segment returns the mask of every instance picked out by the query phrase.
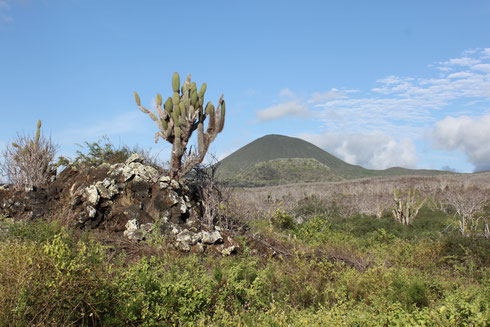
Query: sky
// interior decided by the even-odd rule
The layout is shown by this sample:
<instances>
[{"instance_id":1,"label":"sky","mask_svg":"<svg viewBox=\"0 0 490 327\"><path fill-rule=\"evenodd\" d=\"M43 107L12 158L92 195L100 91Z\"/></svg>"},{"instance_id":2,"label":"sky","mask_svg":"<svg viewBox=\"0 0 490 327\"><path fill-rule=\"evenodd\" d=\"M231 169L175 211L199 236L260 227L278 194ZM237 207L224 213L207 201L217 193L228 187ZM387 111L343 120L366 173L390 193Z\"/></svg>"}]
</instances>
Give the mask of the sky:
<instances>
[{"instance_id":1,"label":"sky","mask_svg":"<svg viewBox=\"0 0 490 327\"><path fill-rule=\"evenodd\" d=\"M4 148L18 134L34 135L37 119L43 120L42 132L60 146L59 155L74 157L81 143L98 141L105 135L115 144L150 148L164 160L169 159L171 145L161 139L156 145L153 140L158 127L136 107L132 91L138 91L144 106L154 109L156 93L161 93L164 98L172 95L171 76L177 71L183 81L188 73L197 84L207 83L206 101L211 100L216 105L222 93L227 105L225 128L211 145L210 152L221 159L252 141L267 134L279 134L303 138L350 163L374 169L383 169L394 166L422 169L442 169L460 172L470 172L490 169L490 1L274 1L184 1L0 0L0 149Z\"/></svg>"}]
</instances>

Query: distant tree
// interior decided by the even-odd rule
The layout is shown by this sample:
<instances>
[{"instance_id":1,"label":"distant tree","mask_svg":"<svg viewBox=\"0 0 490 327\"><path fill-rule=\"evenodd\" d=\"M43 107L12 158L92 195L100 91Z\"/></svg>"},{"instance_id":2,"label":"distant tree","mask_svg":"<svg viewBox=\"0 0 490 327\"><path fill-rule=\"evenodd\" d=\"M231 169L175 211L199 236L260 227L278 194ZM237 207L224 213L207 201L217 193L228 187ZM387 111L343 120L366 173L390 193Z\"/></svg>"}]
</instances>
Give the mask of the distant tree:
<instances>
[{"instance_id":1,"label":"distant tree","mask_svg":"<svg viewBox=\"0 0 490 327\"><path fill-rule=\"evenodd\" d=\"M488 237L488 217L476 214L482 211L485 205L489 201L490 195L488 190L484 190L477 187L467 187L463 186L459 188L454 187L448 189L445 193L445 200L449 205L453 206L456 213L459 217L459 229L462 235L467 235L472 232L476 232L481 221L483 221L485 235Z\"/></svg>"},{"instance_id":2,"label":"distant tree","mask_svg":"<svg viewBox=\"0 0 490 327\"><path fill-rule=\"evenodd\" d=\"M396 220L404 225L408 225L412 223L414 219L418 214L419 210L420 210L427 200L425 197L422 201L418 192L414 190L415 191L408 190L406 196L403 195L401 190L393 189L395 205L392 212Z\"/></svg>"}]
</instances>

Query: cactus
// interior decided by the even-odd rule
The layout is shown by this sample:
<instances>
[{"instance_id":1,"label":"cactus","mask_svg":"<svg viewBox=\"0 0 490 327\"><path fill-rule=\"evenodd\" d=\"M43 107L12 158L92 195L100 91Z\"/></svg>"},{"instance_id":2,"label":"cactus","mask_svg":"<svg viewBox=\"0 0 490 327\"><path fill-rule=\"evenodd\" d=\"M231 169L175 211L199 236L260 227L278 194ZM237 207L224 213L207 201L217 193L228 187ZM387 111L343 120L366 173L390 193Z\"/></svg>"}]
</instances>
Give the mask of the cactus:
<instances>
[{"instance_id":1,"label":"cactus","mask_svg":"<svg viewBox=\"0 0 490 327\"><path fill-rule=\"evenodd\" d=\"M197 87L195 82L191 82L191 77L189 74L181 87L180 82L180 77L178 73L174 73L172 77L172 85L173 95L166 100L162 107L162 98L160 94L157 95L156 104L158 117L151 111L142 106L139 96L136 91L134 93L135 101L140 110L144 113L149 115L151 119L155 121L159 129L155 136L155 143L161 138L172 144L172 151L170 163L170 177L174 179L179 179L186 175L194 167L203 161L210 144L223 129L224 125L226 110L222 94L215 109L211 101L203 109L204 97L207 87L206 83L203 83L198 93ZM198 148L196 152L191 152L187 153L187 145L192 133L197 129ZM204 122L209 117L207 128L204 128ZM185 162L181 159L187 154Z\"/></svg>"},{"instance_id":2,"label":"cactus","mask_svg":"<svg viewBox=\"0 0 490 327\"><path fill-rule=\"evenodd\" d=\"M392 212L396 220L404 225L408 225L412 223L414 218L417 216L419 211L424 204L427 200L427 198L420 200L419 194L415 191L408 190L407 195L405 200L402 199L402 190L393 189L395 205Z\"/></svg>"}]
</instances>

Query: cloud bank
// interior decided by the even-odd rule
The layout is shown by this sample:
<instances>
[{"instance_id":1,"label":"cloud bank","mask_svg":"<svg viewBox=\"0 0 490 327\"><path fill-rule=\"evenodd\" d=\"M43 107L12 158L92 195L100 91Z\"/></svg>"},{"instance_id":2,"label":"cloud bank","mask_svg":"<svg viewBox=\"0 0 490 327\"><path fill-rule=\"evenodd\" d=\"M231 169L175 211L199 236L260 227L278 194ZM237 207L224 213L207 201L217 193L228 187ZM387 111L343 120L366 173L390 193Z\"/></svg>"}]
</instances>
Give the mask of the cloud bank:
<instances>
[{"instance_id":1,"label":"cloud bank","mask_svg":"<svg viewBox=\"0 0 490 327\"><path fill-rule=\"evenodd\" d=\"M312 143L324 149L334 155L349 163L372 169L384 169L392 167L417 168L417 162L416 147L410 139L406 138L397 141L392 137L382 133L347 134L328 132L321 134L300 134L299 137Z\"/></svg>"},{"instance_id":2,"label":"cloud bank","mask_svg":"<svg viewBox=\"0 0 490 327\"><path fill-rule=\"evenodd\" d=\"M448 117L436 123L432 134L434 141L434 147L451 151L462 151L468 157L468 161L474 165L475 171L490 170L490 114L474 118L466 116L456 117Z\"/></svg>"},{"instance_id":3,"label":"cloud bank","mask_svg":"<svg viewBox=\"0 0 490 327\"><path fill-rule=\"evenodd\" d=\"M280 92L281 101L280 103L258 111L257 113L257 117L260 122L269 121L291 116L303 117L304 118L309 115L309 110L308 105L298 98L293 92L288 89L285 89Z\"/></svg>"}]
</instances>

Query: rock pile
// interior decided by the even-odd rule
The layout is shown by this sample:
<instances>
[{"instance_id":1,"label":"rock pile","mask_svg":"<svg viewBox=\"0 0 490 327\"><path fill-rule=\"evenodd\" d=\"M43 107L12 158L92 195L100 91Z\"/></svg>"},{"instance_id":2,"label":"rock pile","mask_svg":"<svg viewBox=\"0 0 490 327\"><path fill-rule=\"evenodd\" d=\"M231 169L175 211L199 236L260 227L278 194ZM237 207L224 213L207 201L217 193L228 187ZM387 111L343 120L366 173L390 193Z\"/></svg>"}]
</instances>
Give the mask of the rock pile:
<instances>
[{"instance_id":1,"label":"rock pile","mask_svg":"<svg viewBox=\"0 0 490 327\"><path fill-rule=\"evenodd\" d=\"M40 188L13 192L4 187L0 191L0 214L17 218L35 218L51 215L63 215L73 227L84 229L103 229L109 232L121 233L132 240L139 241L156 234L163 236L177 248L183 251L204 251L208 248L212 248L223 254L230 254L238 250L238 244L227 231L220 230L217 226L209 228L201 223L202 205L187 185L163 175L156 169L143 163L143 159L134 153L124 164L103 164L94 168L82 169L72 165L64 169L53 183L44 188Z\"/></svg>"}]
</instances>

